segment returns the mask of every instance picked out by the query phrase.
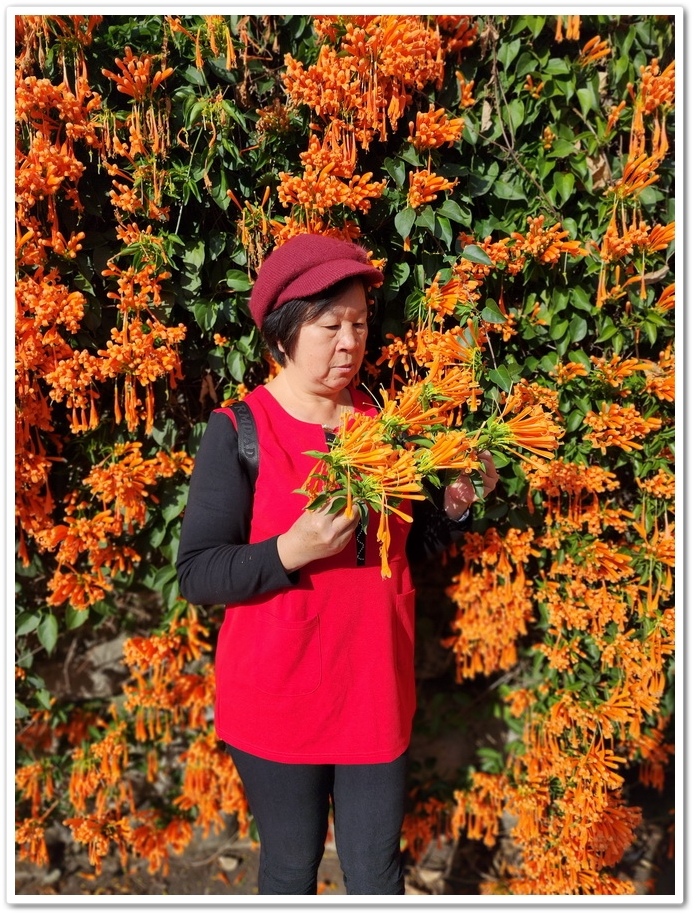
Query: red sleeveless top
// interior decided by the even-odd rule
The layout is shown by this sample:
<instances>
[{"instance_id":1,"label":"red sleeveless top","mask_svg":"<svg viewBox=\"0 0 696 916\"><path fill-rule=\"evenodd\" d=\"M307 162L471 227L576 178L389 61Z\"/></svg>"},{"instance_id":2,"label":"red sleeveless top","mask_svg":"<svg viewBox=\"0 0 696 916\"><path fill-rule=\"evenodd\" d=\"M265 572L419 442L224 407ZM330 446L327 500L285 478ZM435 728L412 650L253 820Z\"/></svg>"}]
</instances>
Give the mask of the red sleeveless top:
<instances>
[{"instance_id":1,"label":"red sleeveless top","mask_svg":"<svg viewBox=\"0 0 696 916\"><path fill-rule=\"evenodd\" d=\"M414 642L414 591L406 557L406 539L410 525L394 515L390 516L390 578L382 579L377 535L378 517L371 511L367 531L364 565L358 565L354 539L339 555L313 562L299 570L297 584L227 607L217 644L215 722L219 737L232 746L270 760L293 763L388 763L407 750L415 707ZM260 456L250 536L252 544L284 533L305 508L306 496L292 492L301 487L317 461L304 452L327 449L323 427L293 419L264 387L257 388L246 399L257 423ZM351 390L356 411L375 413L375 408L367 396Z\"/></svg>"}]
</instances>

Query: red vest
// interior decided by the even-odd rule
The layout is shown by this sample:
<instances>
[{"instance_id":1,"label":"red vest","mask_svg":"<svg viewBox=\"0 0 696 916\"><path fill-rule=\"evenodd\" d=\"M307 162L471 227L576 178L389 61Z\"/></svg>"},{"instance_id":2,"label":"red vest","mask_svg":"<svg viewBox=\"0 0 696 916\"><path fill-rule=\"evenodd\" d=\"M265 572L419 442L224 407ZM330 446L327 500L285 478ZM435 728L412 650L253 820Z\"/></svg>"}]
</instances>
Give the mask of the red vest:
<instances>
[{"instance_id":1,"label":"red vest","mask_svg":"<svg viewBox=\"0 0 696 916\"><path fill-rule=\"evenodd\" d=\"M280 762L315 763L372 763L392 761L407 749L415 706L414 645L414 591L404 548L410 525L391 515L390 578L383 580L376 534L379 518L371 511L368 525L365 564L357 566L354 540L339 554L302 567L297 585L264 594L241 605L227 606L216 649L216 730L222 740L249 753ZM285 532L306 506L306 497L297 493L317 461L303 452L327 449L322 426L291 418L264 387L257 388L246 398L257 423L260 457L250 538L252 544ZM355 409L374 414L374 404L364 395L352 390Z\"/></svg>"}]
</instances>

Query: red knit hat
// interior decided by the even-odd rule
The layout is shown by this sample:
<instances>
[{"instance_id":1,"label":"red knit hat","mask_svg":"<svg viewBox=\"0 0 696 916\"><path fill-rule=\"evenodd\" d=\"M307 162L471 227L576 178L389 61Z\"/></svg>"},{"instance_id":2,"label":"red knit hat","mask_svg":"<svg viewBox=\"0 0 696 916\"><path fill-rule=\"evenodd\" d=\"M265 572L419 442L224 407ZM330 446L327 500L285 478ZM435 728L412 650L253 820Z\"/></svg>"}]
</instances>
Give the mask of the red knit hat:
<instances>
[{"instance_id":1,"label":"red knit hat","mask_svg":"<svg viewBox=\"0 0 696 916\"><path fill-rule=\"evenodd\" d=\"M302 234L293 237L271 252L261 266L250 297L249 306L252 317L259 329L268 314L292 299L309 297L318 294L338 282L349 277L364 277L372 286L381 283L384 278L382 272L372 265L366 251L358 245L332 237L316 234Z\"/></svg>"}]
</instances>

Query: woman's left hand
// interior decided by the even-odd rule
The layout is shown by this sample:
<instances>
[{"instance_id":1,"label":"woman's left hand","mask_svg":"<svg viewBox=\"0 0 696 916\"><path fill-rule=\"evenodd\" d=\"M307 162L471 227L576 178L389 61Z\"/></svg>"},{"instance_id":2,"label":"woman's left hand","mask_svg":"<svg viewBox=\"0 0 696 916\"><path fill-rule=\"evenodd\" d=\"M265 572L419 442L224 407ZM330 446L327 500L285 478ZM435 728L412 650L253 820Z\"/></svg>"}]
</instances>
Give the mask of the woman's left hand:
<instances>
[{"instance_id":1,"label":"woman's left hand","mask_svg":"<svg viewBox=\"0 0 696 916\"><path fill-rule=\"evenodd\" d=\"M469 475L462 473L454 482L446 487L444 497L444 508L447 515L453 519L460 519L478 497L473 484ZM487 496L496 487L499 477L490 452L482 451L478 455L483 466L480 473L483 486L483 497Z\"/></svg>"}]
</instances>

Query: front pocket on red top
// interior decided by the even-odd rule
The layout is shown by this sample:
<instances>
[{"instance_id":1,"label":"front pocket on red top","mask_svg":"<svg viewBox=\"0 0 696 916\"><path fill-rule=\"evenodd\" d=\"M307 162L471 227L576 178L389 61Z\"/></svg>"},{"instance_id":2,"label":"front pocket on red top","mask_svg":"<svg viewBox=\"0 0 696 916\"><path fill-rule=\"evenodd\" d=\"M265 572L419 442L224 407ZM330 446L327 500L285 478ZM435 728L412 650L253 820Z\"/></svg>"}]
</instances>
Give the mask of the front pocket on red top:
<instances>
[{"instance_id":1,"label":"front pocket on red top","mask_svg":"<svg viewBox=\"0 0 696 916\"><path fill-rule=\"evenodd\" d=\"M322 673L319 616L303 621L284 621L258 610L250 612L248 608L241 611L233 626L235 647L234 667L238 678L253 685L263 692L280 696L298 696L313 692L319 686Z\"/></svg>"}]
</instances>

